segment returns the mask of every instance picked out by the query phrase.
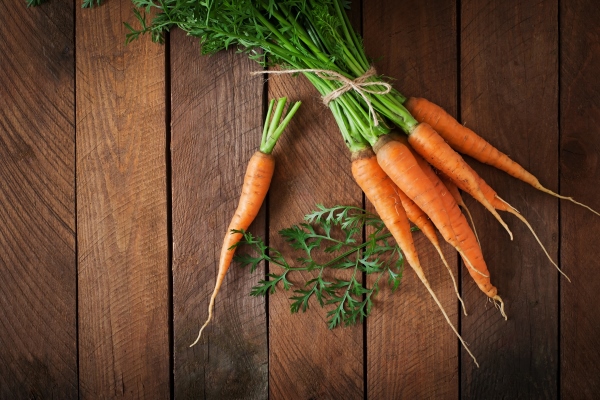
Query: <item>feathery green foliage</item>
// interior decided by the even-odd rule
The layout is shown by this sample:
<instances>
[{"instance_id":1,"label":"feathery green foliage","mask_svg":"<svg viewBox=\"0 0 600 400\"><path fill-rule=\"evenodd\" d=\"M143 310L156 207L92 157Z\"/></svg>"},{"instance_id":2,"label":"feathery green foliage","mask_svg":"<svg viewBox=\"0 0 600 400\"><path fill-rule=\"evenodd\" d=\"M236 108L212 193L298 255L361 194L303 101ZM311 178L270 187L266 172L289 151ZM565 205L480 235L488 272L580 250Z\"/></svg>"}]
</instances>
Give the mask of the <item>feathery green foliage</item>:
<instances>
[{"instance_id":1,"label":"feathery green foliage","mask_svg":"<svg viewBox=\"0 0 600 400\"><path fill-rule=\"evenodd\" d=\"M290 291L293 285L289 278L289 273L314 271L306 282L299 284L292 297L291 312L306 311L314 297L319 305L329 309L327 313L329 329L341 325L351 325L361 321L370 314L373 305L372 298L379 290L381 278L385 276L393 291L397 289L401 281L404 262L404 258L400 250L381 220L377 216L357 207L345 206L326 207L319 204L316 209L305 216L305 222L283 229L279 233L293 250L302 254L292 262L287 260L279 250L266 246L263 240L248 232L240 231L245 236L236 246L249 246L257 255L243 254L236 255L235 259L244 267L249 266L252 273L261 261L268 261L271 272L251 290L251 295L255 296L275 293L278 286ZM360 281L363 274L376 276L372 285L368 287ZM335 277L337 271L351 271L351 277L346 272L344 278ZM369 232L363 244L362 237L365 226L369 228Z\"/></svg>"},{"instance_id":2,"label":"feathery green foliage","mask_svg":"<svg viewBox=\"0 0 600 400\"><path fill-rule=\"evenodd\" d=\"M361 76L370 69L370 62L366 56L359 35L354 32L345 11L349 3L342 0L206 0L200 1L178 0L132 0L137 9L138 29L128 25L127 41L134 40L144 34L151 34L153 41L162 42L165 33L176 27L199 39L202 46L202 53L210 54L233 47L245 53L264 66L277 66L288 69L332 71L349 79L354 79ZM328 104L351 152L367 147L367 142L373 144L381 134L389 133L387 118L408 132L417 123L402 105L405 99L401 94L394 90L386 94L363 93L375 108L378 124L375 123L364 98L352 89ZM328 79L313 72L303 72L323 97L344 84L336 79ZM376 82L383 78L372 76L367 81ZM154 17L149 21L145 18L153 10ZM382 86L375 85L369 88L376 90Z\"/></svg>"}]
</instances>

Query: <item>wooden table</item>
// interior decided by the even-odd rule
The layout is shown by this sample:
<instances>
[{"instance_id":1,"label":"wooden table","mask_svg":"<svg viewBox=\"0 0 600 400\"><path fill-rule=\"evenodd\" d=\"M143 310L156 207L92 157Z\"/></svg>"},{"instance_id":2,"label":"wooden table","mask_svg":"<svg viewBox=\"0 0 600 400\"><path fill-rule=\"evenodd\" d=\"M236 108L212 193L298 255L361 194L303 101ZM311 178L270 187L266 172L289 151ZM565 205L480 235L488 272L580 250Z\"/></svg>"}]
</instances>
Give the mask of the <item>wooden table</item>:
<instances>
[{"instance_id":1,"label":"wooden table","mask_svg":"<svg viewBox=\"0 0 600 400\"><path fill-rule=\"evenodd\" d=\"M477 370L412 271L407 271L397 293L383 288L366 323L328 331L323 310L313 303L308 312L291 315L289 293L280 292L266 298L249 297L250 288L267 273L263 264L256 274L232 266L216 304L216 317L197 346L188 348L206 314L222 237L235 206L247 160L258 146L266 99L282 95L305 102L275 151L277 169L267 204L250 230L276 248L287 248L277 231L298 222L317 203L363 205L364 197L351 178L349 156L331 116L305 78L273 77L263 86L263 77L248 74L260 67L235 52L200 57L198 42L175 29L162 47L145 38L125 47L123 20L133 21L130 2L113 0L94 10L80 9L79 0L53 0L38 8L26 9L24 0L3 2L0 20L0 398L92 398L323 399L462 398L481 399L594 398L600 391L600 275L598 271L600 218L580 207L549 196L471 159L472 165L508 201L526 215L548 250L574 282L561 279L525 226L507 215L516 239L512 242L491 216L469 198L493 281L505 300L509 319L505 322L472 281L448 245L444 251L461 278L461 291L471 314L461 316L448 276L433 250L418 233L415 237L430 281L480 363ZM425 96L441 105L539 177L542 183L600 210L600 9L595 1L394 1L374 0L353 6L352 18L364 37L368 54L378 57L376 67L408 95Z\"/></svg>"}]
</instances>

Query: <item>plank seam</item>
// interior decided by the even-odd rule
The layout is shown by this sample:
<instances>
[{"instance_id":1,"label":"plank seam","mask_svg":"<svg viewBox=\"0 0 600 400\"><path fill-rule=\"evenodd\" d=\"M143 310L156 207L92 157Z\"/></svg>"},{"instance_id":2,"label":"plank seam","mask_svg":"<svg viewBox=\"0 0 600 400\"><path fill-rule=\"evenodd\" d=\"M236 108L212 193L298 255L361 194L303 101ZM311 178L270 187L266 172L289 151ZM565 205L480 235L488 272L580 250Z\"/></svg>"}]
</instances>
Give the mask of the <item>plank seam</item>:
<instances>
[{"instance_id":1,"label":"plank seam","mask_svg":"<svg viewBox=\"0 0 600 400\"><path fill-rule=\"evenodd\" d=\"M78 236L78 195L77 190L78 186L77 163L78 160L77 155L77 94L77 48L76 44L77 36L77 6L78 0L72 0L73 32L73 102L73 120L74 142L74 158L73 162L74 174L74 234L75 238L74 242L75 258L75 324L76 360L77 390L77 399L81 398L80 356L80 347L79 334L80 330L79 307L79 259Z\"/></svg>"},{"instance_id":2,"label":"plank seam","mask_svg":"<svg viewBox=\"0 0 600 400\"><path fill-rule=\"evenodd\" d=\"M561 96L561 75L562 57L561 34L561 1L557 0L557 70L557 77L558 81L557 88L557 127L558 131L557 152L558 165L557 188L557 192L561 194L561 178L562 174L561 167L561 145L562 141ZM561 333L562 323L561 319L562 311L562 289L562 280L560 275L557 271L557 294L558 298L557 305L557 350L558 354L557 369L557 377L556 381L557 387L557 397L561 399L561 366L562 362L561 343ZM558 227L558 238L557 261L559 268L563 269L561 252L562 248L562 227L561 202L557 200L558 207L557 211Z\"/></svg>"},{"instance_id":3,"label":"plank seam","mask_svg":"<svg viewBox=\"0 0 600 400\"><path fill-rule=\"evenodd\" d=\"M171 130L172 110L171 103L171 67L170 63L171 59L170 54L171 49L170 42L170 33L166 31L164 44L165 46L165 90L164 94L165 98L165 174L166 196L166 218L167 250L168 310L168 330L169 352L169 374L170 398L174 399L175 386L174 371L174 298L173 294L174 290L173 269L173 233L172 171L171 146L172 133Z\"/></svg>"}]
</instances>

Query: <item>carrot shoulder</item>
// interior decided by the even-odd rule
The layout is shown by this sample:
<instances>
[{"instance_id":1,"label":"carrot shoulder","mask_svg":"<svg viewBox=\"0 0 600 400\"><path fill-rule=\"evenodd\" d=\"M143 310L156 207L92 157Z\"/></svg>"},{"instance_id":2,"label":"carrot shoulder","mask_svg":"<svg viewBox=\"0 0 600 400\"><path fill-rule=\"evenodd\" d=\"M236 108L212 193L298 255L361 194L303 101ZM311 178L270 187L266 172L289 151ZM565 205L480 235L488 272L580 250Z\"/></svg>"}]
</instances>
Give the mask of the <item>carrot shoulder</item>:
<instances>
[{"instance_id":1,"label":"carrot shoulder","mask_svg":"<svg viewBox=\"0 0 600 400\"><path fill-rule=\"evenodd\" d=\"M396 185L413 201L424 211L445 239L455 247L458 243L448 215L438 194L427 177L420 169L414 156L406 144L394 139L387 134L379 138L374 148L379 165Z\"/></svg>"}]
</instances>

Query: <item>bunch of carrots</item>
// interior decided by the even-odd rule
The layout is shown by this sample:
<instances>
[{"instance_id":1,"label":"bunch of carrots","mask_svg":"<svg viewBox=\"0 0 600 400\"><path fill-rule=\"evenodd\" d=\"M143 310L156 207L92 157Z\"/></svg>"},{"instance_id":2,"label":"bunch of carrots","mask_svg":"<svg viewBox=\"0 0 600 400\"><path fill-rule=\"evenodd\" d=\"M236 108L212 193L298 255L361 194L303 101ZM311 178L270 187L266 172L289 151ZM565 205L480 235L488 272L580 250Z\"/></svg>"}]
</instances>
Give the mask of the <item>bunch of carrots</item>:
<instances>
[{"instance_id":1,"label":"bunch of carrots","mask_svg":"<svg viewBox=\"0 0 600 400\"><path fill-rule=\"evenodd\" d=\"M470 275L483 293L496 304L505 319L504 303L492 281L475 230L468 222L461 208L469 215L458 189L469 194L489 211L512 237L512 233L500 215L500 211L510 213L527 225L554 266L558 269L528 222L517 210L501 198L465 161L459 153L465 154L501 170L541 191L594 210L568 197L557 194L546 188L529 172L474 132L464 126L438 106L423 98L407 98L378 76L365 53L360 39L351 26L342 0L283 0L279 1L255 0L196 2L177 0L133 0L141 28L136 30L129 25L128 41L148 32L154 40L161 41L164 32L176 26L201 40L203 53L213 53L234 45L264 66L279 68L258 73L304 74L319 92L335 118L345 143L352 155L352 174L401 248L409 264L435 301L452 329L475 362L475 358L451 322L424 274L410 230L410 222L416 225L436 248L446 267L450 270L442 252L436 229L459 253ZM250 159L238 208L225 236L215 288L210 301L208 319L200 331L198 338L211 319L214 301L233 257L233 247L257 214L269 187L275 163L269 152L298 107L298 102L280 125L285 101L279 100L273 119L269 124L274 102L270 106L260 151ZM145 14L156 8L152 21L147 22ZM466 315L466 310L451 273L457 295Z\"/></svg>"}]
</instances>

